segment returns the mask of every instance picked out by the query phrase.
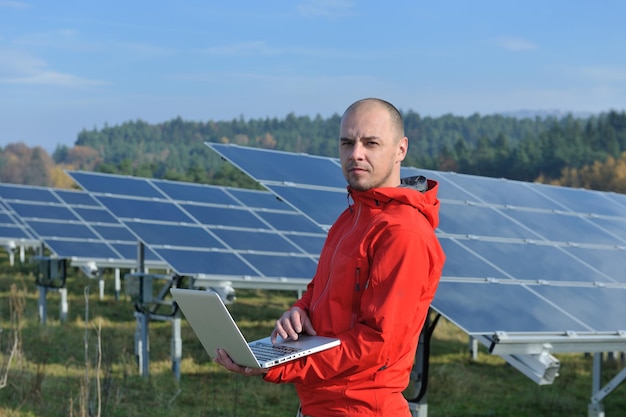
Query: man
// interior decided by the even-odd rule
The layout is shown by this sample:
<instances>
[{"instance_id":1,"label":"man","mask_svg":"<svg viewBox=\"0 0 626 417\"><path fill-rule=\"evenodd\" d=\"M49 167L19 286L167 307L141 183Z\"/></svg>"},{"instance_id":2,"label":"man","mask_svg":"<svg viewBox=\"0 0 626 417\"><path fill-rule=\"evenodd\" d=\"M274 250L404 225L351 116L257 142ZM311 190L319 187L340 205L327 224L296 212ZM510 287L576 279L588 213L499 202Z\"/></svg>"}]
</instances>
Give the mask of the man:
<instances>
[{"instance_id":1,"label":"man","mask_svg":"<svg viewBox=\"0 0 626 417\"><path fill-rule=\"evenodd\" d=\"M348 193L353 202L340 216L331 229L321 253L317 271L302 297L277 320L272 336L295 339L302 333L338 337L342 342L340 346L266 370L256 370L236 366L222 349L217 349L215 361L231 371L247 375L264 374L264 380L277 383L294 383L301 402L301 415L317 417L362 416L407 417L411 414L402 393L407 386L420 333L438 284L445 257L434 232L438 224L437 182L428 180L427 189L420 191L401 183L400 168L408 149L401 116L396 107L383 100L370 98L354 102L343 114L340 127L339 150L343 173L348 183Z\"/></svg>"}]
</instances>

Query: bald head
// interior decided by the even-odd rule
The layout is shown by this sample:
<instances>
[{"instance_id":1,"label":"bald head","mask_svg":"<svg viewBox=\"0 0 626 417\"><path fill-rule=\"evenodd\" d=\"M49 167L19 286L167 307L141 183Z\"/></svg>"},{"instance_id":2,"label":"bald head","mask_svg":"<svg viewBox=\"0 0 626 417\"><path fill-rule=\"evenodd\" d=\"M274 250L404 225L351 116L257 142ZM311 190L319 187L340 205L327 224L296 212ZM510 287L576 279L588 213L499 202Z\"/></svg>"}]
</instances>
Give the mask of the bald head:
<instances>
[{"instance_id":1,"label":"bald head","mask_svg":"<svg viewBox=\"0 0 626 417\"><path fill-rule=\"evenodd\" d=\"M342 117L342 121L349 115L355 111L370 108L374 108L376 107L385 111L389 118L390 125L393 131L393 136L396 141L404 137L404 129L402 116L396 107L387 101L377 98L366 98L357 101L350 105L345 111Z\"/></svg>"}]
</instances>

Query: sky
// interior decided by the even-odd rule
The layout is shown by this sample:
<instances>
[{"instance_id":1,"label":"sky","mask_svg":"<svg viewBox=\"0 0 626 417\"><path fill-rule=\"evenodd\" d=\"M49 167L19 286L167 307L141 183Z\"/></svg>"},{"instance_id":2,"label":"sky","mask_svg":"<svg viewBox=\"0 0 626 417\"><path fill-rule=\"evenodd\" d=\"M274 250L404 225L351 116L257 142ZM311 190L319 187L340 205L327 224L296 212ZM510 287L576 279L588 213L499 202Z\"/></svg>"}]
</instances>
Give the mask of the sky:
<instances>
[{"instance_id":1,"label":"sky","mask_svg":"<svg viewBox=\"0 0 626 417\"><path fill-rule=\"evenodd\" d=\"M415 111L424 117L448 114L463 116L513 112L525 110L594 113L626 109L626 0L537 0L513 1L499 0L383 1L365 0L238 0L220 1L198 0L109 0L100 2L79 0L0 0L0 147L19 142L53 151L58 145L73 146L80 132L137 120L160 124L178 117L198 122L274 117L341 114L350 103L363 97L380 97L393 103L402 111Z\"/></svg>"}]
</instances>

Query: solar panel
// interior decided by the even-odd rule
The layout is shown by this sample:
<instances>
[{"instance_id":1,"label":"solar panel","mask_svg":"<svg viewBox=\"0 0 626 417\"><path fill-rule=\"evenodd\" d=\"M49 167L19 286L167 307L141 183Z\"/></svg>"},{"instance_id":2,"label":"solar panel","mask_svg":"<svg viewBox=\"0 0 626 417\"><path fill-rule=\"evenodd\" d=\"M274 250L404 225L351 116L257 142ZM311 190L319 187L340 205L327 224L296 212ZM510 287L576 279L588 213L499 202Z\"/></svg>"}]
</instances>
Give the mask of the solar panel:
<instances>
[{"instance_id":1,"label":"solar panel","mask_svg":"<svg viewBox=\"0 0 626 417\"><path fill-rule=\"evenodd\" d=\"M86 193L79 191L22 185L0 184L0 199L3 205L5 218L19 219L16 228L20 228L23 234L44 244L56 257L70 259L75 267L94 262L99 266L120 267L135 267L137 263L137 238L112 216L94 199ZM148 263L154 266L165 266L151 251L147 255ZM135 248L131 256L126 246ZM125 249L122 253L119 248Z\"/></svg>"},{"instance_id":2,"label":"solar panel","mask_svg":"<svg viewBox=\"0 0 626 417\"><path fill-rule=\"evenodd\" d=\"M112 215L179 275L195 277L196 284L211 281L232 281L233 285L273 288L304 288L314 273L325 231L270 193L264 191L240 189L153 179L75 171L67 173Z\"/></svg>"},{"instance_id":3,"label":"solar panel","mask_svg":"<svg viewBox=\"0 0 626 417\"><path fill-rule=\"evenodd\" d=\"M19 246L28 246L26 247L37 246L40 244L39 240L29 231L0 199L0 244L9 250L13 250Z\"/></svg>"},{"instance_id":4,"label":"solar panel","mask_svg":"<svg viewBox=\"0 0 626 417\"><path fill-rule=\"evenodd\" d=\"M493 334L531 336L550 334L567 340L561 347L570 351L602 351L606 345L576 347L576 342L586 342L598 335L612 335L611 343L626 343L626 269L624 261L626 254L626 199L624 195L444 172L403 167L402 176L422 175L439 181L440 223L436 232L447 256L439 289L431 306L470 335L492 339ZM344 180L338 159L212 143L205 144L285 201L327 229L347 205Z\"/></svg>"}]
</instances>

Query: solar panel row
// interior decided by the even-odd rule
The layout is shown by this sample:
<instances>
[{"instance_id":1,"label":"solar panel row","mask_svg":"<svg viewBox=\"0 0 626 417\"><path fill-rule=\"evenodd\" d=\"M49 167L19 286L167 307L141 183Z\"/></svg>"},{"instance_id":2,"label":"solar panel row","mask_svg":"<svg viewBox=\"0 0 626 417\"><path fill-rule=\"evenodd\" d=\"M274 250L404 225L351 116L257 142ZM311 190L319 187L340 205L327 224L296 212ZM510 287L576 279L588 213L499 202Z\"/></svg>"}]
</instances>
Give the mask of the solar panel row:
<instances>
[{"instance_id":1,"label":"solar panel row","mask_svg":"<svg viewBox=\"0 0 626 417\"><path fill-rule=\"evenodd\" d=\"M137 242L133 235L129 233L126 227L113 218L100 204L84 192L32 186L0 184L0 199L7 215L11 217L27 236L45 245L57 257L70 259L76 264L83 264L89 262L96 262L103 266L129 267L136 264L137 254Z\"/></svg>"},{"instance_id":2,"label":"solar panel row","mask_svg":"<svg viewBox=\"0 0 626 417\"><path fill-rule=\"evenodd\" d=\"M440 222L437 232L447 257L439 290L432 307L472 336L491 335L495 332L523 333L594 334L607 333L619 335L626 332L626 269L623 264L626 253L626 196L617 194L434 171L402 168L402 176L424 175L439 182L439 196L441 201ZM337 159L211 143L206 144L212 149L321 226L327 229L347 205L344 179Z\"/></svg>"},{"instance_id":3,"label":"solar panel row","mask_svg":"<svg viewBox=\"0 0 626 417\"><path fill-rule=\"evenodd\" d=\"M136 264L138 239L146 245L150 261L167 266L180 275L245 282L304 286L313 274L327 228L348 204L344 181L337 159L215 144L207 144L273 192L268 192L74 171L67 173L87 192L0 184L0 240L20 239L43 242L58 256L78 261L96 261L102 265ZM423 174L440 182L441 220L437 233L448 257L433 308L473 336L496 332L621 333L626 329L626 269L623 261L626 248L626 196L615 194L450 173L403 168L403 176Z\"/></svg>"},{"instance_id":4,"label":"solar panel row","mask_svg":"<svg viewBox=\"0 0 626 417\"><path fill-rule=\"evenodd\" d=\"M323 230L268 192L149 179L74 171L67 173L112 215L179 275L201 278L227 279L237 282L249 281L282 284L286 287L304 287L314 272L325 234Z\"/></svg>"}]
</instances>

